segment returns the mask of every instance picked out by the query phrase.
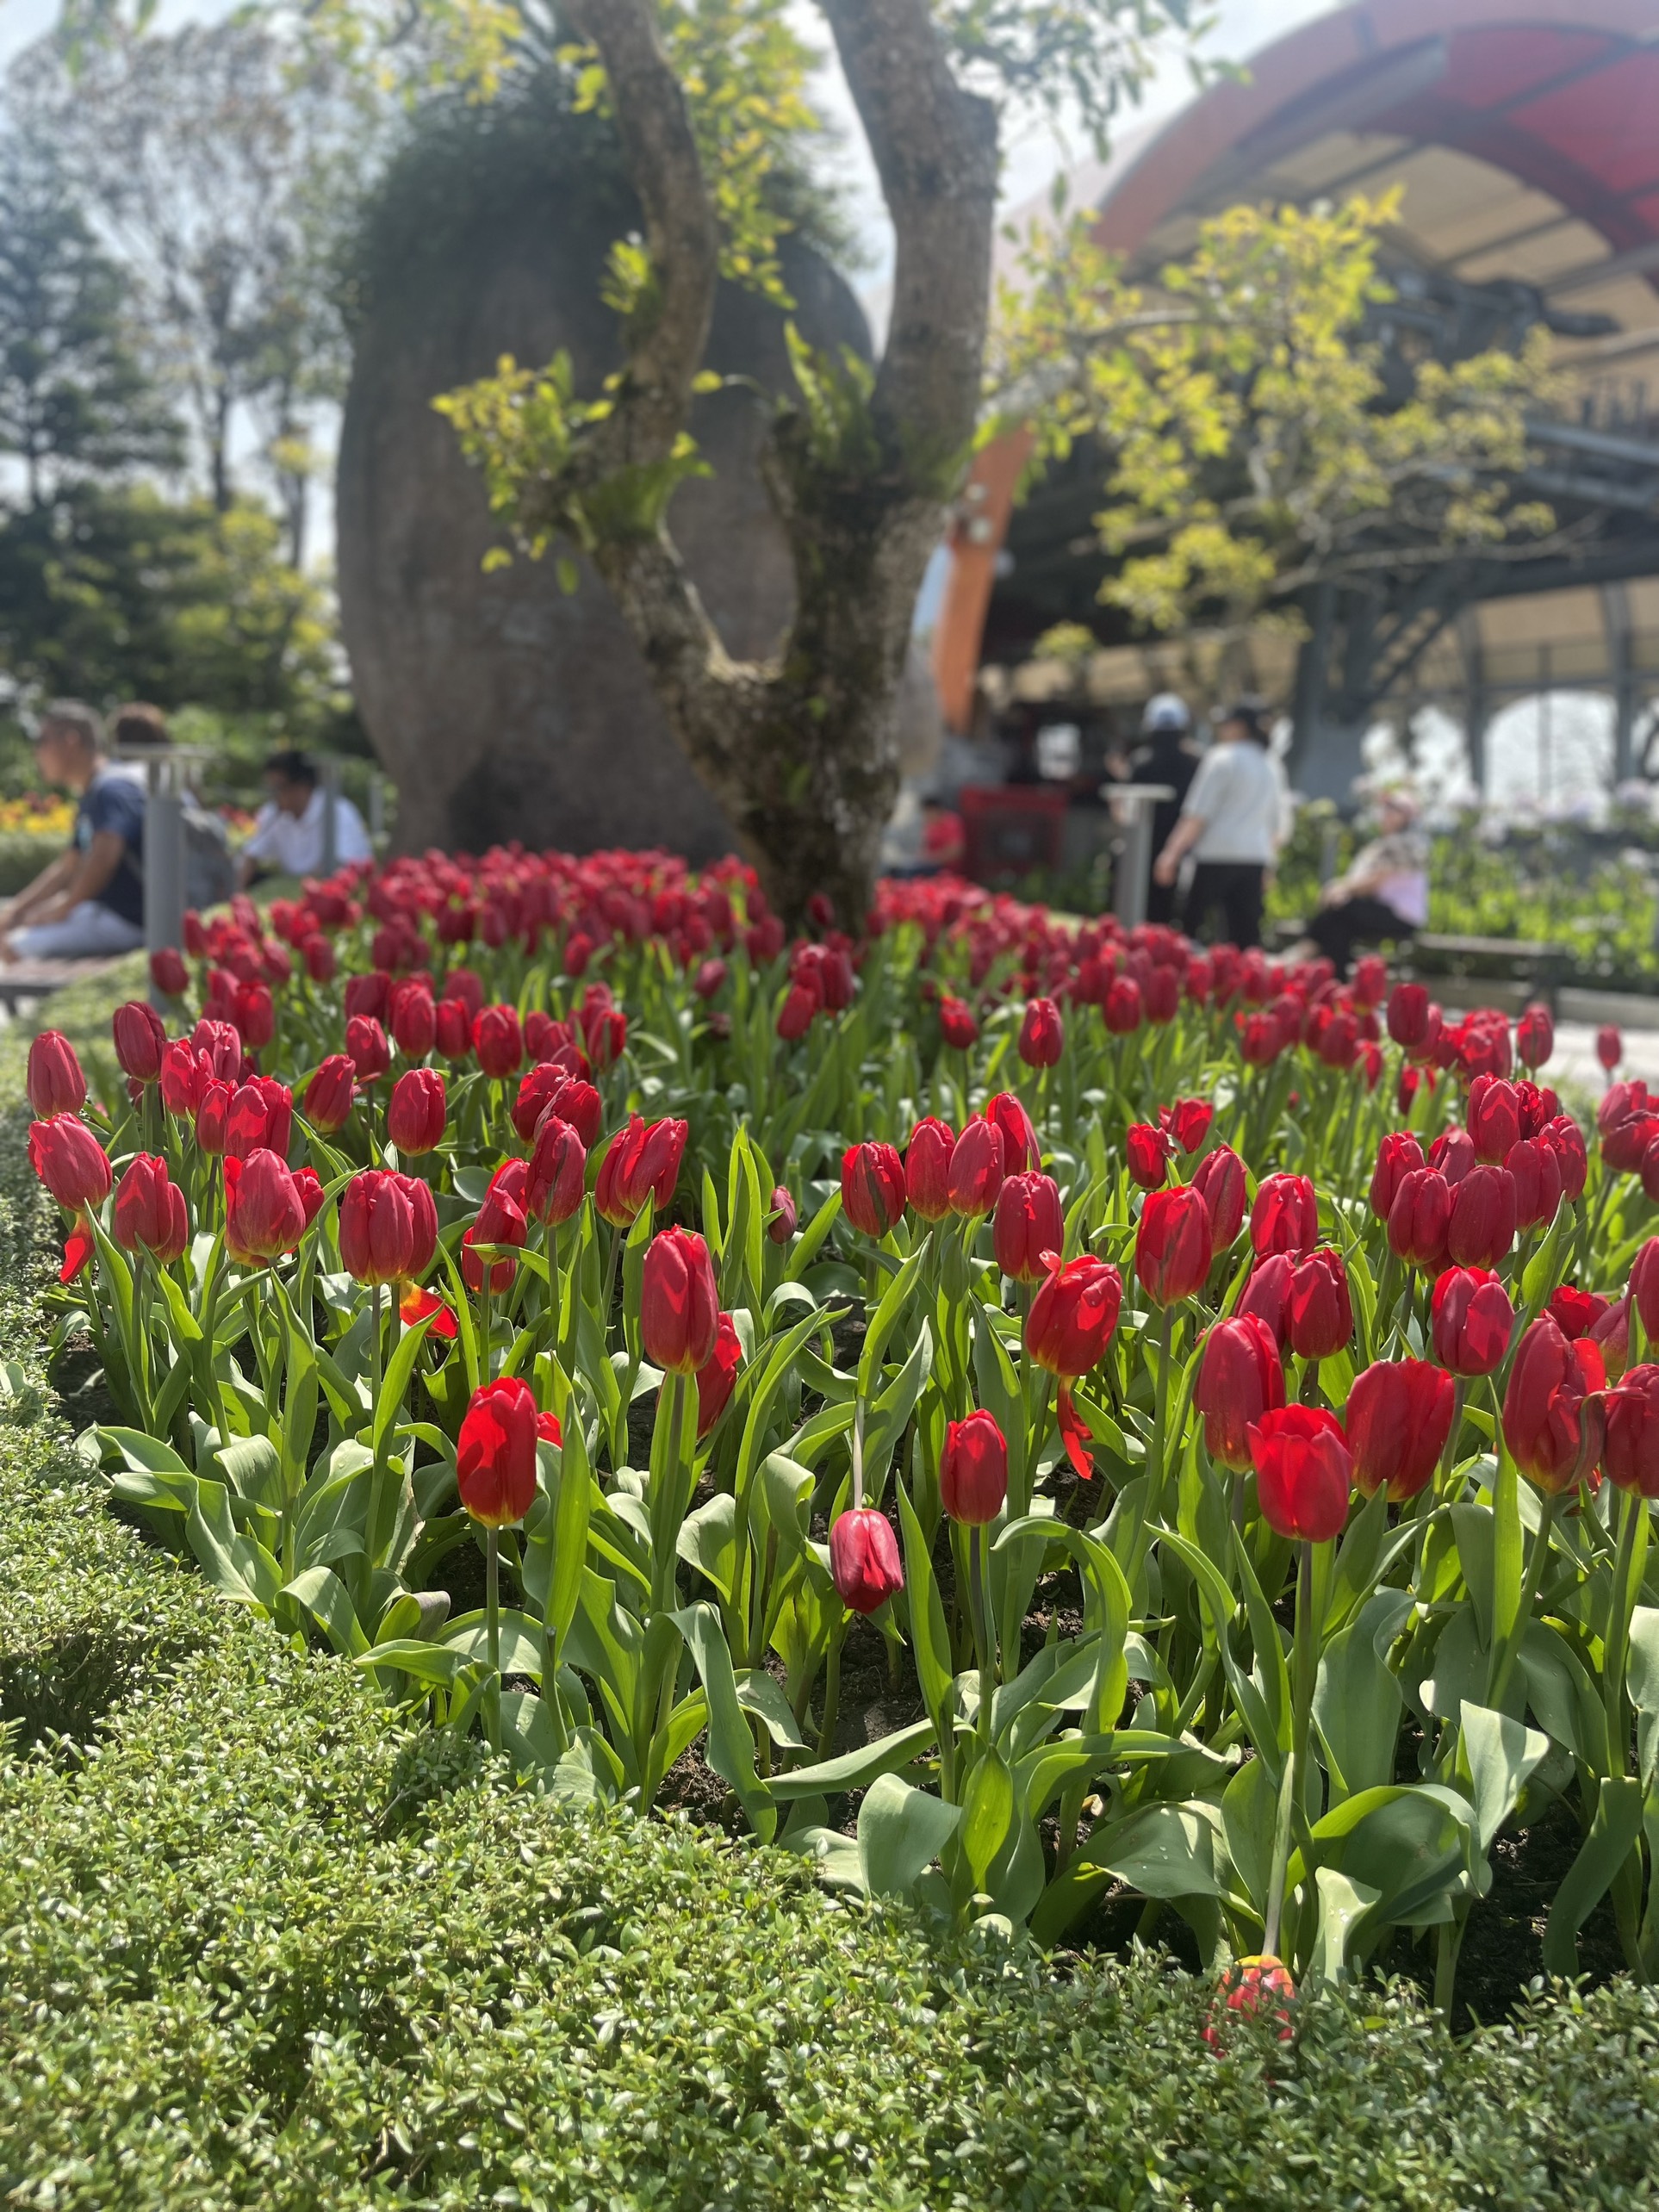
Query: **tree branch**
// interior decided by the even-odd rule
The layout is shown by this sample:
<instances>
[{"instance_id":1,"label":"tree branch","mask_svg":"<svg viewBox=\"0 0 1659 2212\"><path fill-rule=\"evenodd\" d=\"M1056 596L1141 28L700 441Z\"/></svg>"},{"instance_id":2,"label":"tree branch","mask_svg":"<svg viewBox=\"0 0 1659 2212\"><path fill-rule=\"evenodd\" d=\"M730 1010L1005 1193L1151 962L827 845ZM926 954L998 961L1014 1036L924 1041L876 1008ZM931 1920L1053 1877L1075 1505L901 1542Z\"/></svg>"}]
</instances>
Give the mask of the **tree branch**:
<instances>
[{"instance_id":1,"label":"tree branch","mask_svg":"<svg viewBox=\"0 0 1659 2212\"><path fill-rule=\"evenodd\" d=\"M605 68L627 168L640 200L656 295L642 329L631 331L628 364L616 413L600 444L606 468L645 464L667 457L686 423L694 378L703 358L712 310L719 260L717 226L683 94L662 45L653 0L569 0L569 16L577 31L597 48Z\"/></svg>"},{"instance_id":2,"label":"tree branch","mask_svg":"<svg viewBox=\"0 0 1659 2212\"><path fill-rule=\"evenodd\" d=\"M996 112L990 103L959 87L925 0L821 0L876 166L897 239L892 313L872 405L888 459L928 491L944 497L954 488L949 472L965 458L977 419L989 308L997 171Z\"/></svg>"}]
</instances>

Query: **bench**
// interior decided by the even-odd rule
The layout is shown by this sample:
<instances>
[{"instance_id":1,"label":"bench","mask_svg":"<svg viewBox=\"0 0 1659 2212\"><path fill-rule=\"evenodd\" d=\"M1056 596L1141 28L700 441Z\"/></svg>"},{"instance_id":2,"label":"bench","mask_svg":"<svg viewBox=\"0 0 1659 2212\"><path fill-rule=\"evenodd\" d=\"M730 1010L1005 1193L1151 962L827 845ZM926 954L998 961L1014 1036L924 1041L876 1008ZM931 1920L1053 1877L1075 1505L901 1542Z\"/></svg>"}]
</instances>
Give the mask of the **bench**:
<instances>
[{"instance_id":1,"label":"bench","mask_svg":"<svg viewBox=\"0 0 1659 2212\"><path fill-rule=\"evenodd\" d=\"M41 999L68 985L107 972L118 962L114 959L99 957L74 960L19 960L0 966L0 1004L9 1015L15 1015L22 1004Z\"/></svg>"},{"instance_id":2,"label":"bench","mask_svg":"<svg viewBox=\"0 0 1659 2212\"><path fill-rule=\"evenodd\" d=\"M1413 940L1406 956L1411 972L1420 979L1465 985L1490 1003L1515 1002L1507 1010L1519 1011L1528 1003L1542 1003L1554 1010L1556 995L1572 968L1565 947L1550 941L1424 932Z\"/></svg>"}]
</instances>

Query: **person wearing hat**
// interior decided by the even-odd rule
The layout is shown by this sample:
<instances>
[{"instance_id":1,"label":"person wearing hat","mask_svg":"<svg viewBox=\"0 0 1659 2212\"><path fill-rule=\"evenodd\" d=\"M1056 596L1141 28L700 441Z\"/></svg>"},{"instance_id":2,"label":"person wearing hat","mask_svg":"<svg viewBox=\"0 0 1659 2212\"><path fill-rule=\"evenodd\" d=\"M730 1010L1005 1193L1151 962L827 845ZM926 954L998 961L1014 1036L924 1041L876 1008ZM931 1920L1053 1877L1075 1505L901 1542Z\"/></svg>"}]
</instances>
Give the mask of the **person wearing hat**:
<instances>
[{"instance_id":1,"label":"person wearing hat","mask_svg":"<svg viewBox=\"0 0 1659 2212\"><path fill-rule=\"evenodd\" d=\"M144 895L142 867L146 792L140 773L109 757L101 718L80 700L59 700L46 708L34 745L42 781L75 793L78 805L71 845L22 892L0 905L0 954L23 959L69 959L121 954L143 944Z\"/></svg>"},{"instance_id":2,"label":"person wearing hat","mask_svg":"<svg viewBox=\"0 0 1659 2212\"><path fill-rule=\"evenodd\" d=\"M1152 818L1152 849L1155 854L1163 848L1180 817L1182 807L1202 758L1190 741L1191 715L1183 698L1167 692L1150 699L1141 718L1140 743L1126 761L1120 754L1108 767L1121 779L1138 784L1167 786L1173 796L1153 805ZM1177 898L1174 888L1154 879L1148 886L1146 917L1151 923L1171 924L1177 917Z\"/></svg>"},{"instance_id":3,"label":"person wearing hat","mask_svg":"<svg viewBox=\"0 0 1659 2212\"><path fill-rule=\"evenodd\" d=\"M1308 956L1318 952L1331 960L1339 977L1348 973L1356 945L1406 941L1427 923L1429 894L1428 842L1418 826L1416 795L1405 786L1392 786L1376 792L1372 806L1376 835L1358 850L1345 873L1324 887L1320 908L1308 921L1301 950Z\"/></svg>"},{"instance_id":4,"label":"person wearing hat","mask_svg":"<svg viewBox=\"0 0 1659 2212\"><path fill-rule=\"evenodd\" d=\"M1184 909L1184 925L1190 935L1201 935L1219 916L1225 939L1244 948L1259 945L1265 876L1276 858L1284 830L1286 797L1281 770L1270 754L1271 731L1266 707L1259 699L1245 697L1218 715L1215 743L1201 760L1176 822L1153 866L1153 882L1172 892L1184 859L1190 853L1196 864Z\"/></svg>"}]
</instances>

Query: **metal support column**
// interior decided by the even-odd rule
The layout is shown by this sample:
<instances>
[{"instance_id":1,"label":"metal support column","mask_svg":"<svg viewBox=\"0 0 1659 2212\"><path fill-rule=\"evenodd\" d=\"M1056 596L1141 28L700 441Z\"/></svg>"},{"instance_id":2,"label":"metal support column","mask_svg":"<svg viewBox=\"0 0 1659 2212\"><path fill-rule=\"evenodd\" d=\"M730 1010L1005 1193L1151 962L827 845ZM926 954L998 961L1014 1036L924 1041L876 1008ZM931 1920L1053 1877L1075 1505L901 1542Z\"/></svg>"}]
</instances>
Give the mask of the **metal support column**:
<instances>
[{"instance_id":1,"label":"metal support column","mask_svg":"<svg viewBox=\"0 0 1659 2212\"><path fill-rule=\"evenodd\" d=\"M1153 808L1176 797L1173 788L1159 785L1128 785L1108 786L1118 835L1114 888L1114 912L1125 928L1134 928L1145 921L1153 857Z\"/></svg>"},{"instance_id":2,"label":"metal support column","mask_svg":"<svg viewBox=\"0 0 1659 2212\"><path fill-rule=\"evenodd\" d=\"M185 854L182 787L183 763L165 756L152 756L146 762L148 784L143 844L145 941L147 953L181 947L185 903ZM151 1000L158 1010L171 1010L171 1003L151 984Z\"/></svg>"},{"instance_id":3,"label":"metal support column","mask_svg":"<svg viewBox=\"0 0 1659 2212\"><path fill-rule=\"evenodd\" d=\"M320 776L323 796L322 844L320 873L325 878L332 876L338 866L338 817L340 782L339 764L336 759L326 758L321 763Z\"/></svg>"}]
</instances>

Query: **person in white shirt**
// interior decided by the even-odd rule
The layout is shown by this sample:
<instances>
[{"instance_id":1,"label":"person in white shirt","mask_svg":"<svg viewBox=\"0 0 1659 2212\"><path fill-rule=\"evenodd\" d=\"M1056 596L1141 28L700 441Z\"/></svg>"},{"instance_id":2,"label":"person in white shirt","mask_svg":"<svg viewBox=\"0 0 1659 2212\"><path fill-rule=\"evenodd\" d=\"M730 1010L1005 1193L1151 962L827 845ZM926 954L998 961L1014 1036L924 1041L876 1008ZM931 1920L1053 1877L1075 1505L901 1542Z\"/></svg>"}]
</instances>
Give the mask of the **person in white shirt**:
<instances>
[{"instance_id":1,"label":"person in white shirt","mask_svg":"<svg viewBox=\"0 0 1659 2212\"><path fill-rule=\"evenodd\" d=\"M241 880L244 889L261 874L273 873L299 876L320 873L325 859L325 809L328 802L314 762L298 749L286 749L271 756L264 777L272 798L257 816L255 830L241 849ZM361 815L349 799L338 794L334 799L334 865L371 858L373 848Z\"/></svg>"},{"instance_id":2,"label":"person in white shirt","mask_svg":"<svg viewBox=\"0 0 1659 2212\"><path fill-rule=\"evenodd\" d=\"M1196 937L1219 912L1227 940L1244 948L1260 945L1264 876L1275 861L1285 827L1286 796L1282 771L1270 753L1271 734L1267 709L1259 699L1246 697L1227 708L1219 719L1215 739L1197 768L1180 816L1153 867L1156 882L1173 886L1182 861L1190 852L1196 862L1184 910L1184 927Z\"/></svg>"}]
</instances>

